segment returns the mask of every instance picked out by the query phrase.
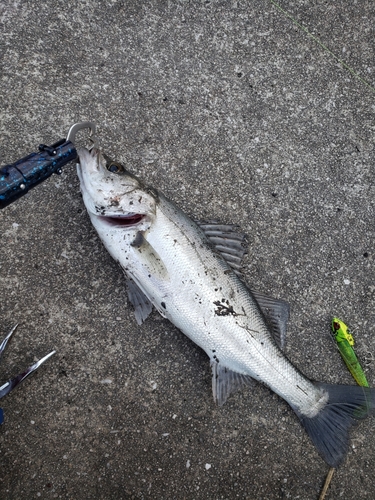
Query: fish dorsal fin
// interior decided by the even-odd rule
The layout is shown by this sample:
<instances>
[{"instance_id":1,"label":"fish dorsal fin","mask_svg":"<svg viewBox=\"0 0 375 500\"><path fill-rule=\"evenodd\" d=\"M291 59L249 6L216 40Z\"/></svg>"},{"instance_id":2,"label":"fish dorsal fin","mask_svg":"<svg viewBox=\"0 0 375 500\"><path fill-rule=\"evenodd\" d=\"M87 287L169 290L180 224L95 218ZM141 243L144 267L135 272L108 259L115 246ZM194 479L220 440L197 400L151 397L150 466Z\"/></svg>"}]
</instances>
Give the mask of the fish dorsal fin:
<instances>
[{"instance_id":1,"label":"fish dorsal fin","mask_svg":"<svg viewBox=\"0 0 375 500\"><path fill-rule=\"evenodd\" d=\"M214 400L220 407L224 404L231 393L235 392L243 387L252 385L253 380L250 376L237 373L223 366L215 358L211 360L212 376L212 387Z\"/></svg>"},{"instance_id":2,"label":"fish dorsal fin","mask_svg":"<svg viewBox=\"0 0 375 500\"><path fill-rule=\"evenodd\" d=\"M271 330L271 332L275 341L281 350L284 350L286 337L287 323L289 317L290 307L288 303L282 300L269 297L256 291L251 291L265 317Z\"/></svg>"},{"instance_id":3,"label":"fish dorsal fin","mask_svg":"<svg viewBox=\"0 0 375 500\"><path fill-rule=\"evenodd\" d=\"M243 258L246 253L246 246L245 235L238 232L238 226L221 224L215 221L203 222L198 221L197 223L214 247L223 257L238 275L240 272Z\"/></svg>"},{"instance_id":4,"label":"fish dorsal fin","mask_svg":"<svg viewBox=\"0 0 375 500\"><path fill-rule=\"evenodd\" d=\"M135 317L138 325L141 325L147 318L150 314L152 310L152 304L145 294L133 280L126 275L127 291L128 296L130 303L134 306Z\"/></svg>"}]
</instances>

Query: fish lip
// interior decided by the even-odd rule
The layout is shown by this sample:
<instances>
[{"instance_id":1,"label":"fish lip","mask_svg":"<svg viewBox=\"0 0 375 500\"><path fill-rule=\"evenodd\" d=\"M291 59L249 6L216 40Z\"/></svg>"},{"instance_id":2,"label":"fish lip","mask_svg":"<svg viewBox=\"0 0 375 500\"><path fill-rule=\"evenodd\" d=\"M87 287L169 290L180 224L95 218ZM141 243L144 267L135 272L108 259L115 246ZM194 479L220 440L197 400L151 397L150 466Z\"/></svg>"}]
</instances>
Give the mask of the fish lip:
<instances>
[{"instance_id":1,"label":"fish lip","mask_svg":"<svg viewBox=\"0 0 375 500\"><path fill-rule=\"evenodd\" d=\"M96 217L103 222L108 226L115 227L123 229L128 229L136 227L142 223L146 219L146 214L133 213L135 214L124 215L122 214L95 214Z\"/></svg>"}]
</instances>

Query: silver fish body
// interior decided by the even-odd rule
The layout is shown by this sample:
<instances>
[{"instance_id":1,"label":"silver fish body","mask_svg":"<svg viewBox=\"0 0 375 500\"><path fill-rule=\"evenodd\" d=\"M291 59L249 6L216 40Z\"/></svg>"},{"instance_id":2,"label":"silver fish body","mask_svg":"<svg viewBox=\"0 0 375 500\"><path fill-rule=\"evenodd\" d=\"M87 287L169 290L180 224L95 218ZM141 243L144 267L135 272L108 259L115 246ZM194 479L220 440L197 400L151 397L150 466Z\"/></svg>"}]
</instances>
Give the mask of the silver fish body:
<instances>
[{"instance_id":1,"label":"silver fish body","mask_svg":"<svg viewBox=\"0 0 375 500\"><path fill-rule=\"evenodd\" d=\"M99 152L81 150L78 170L83 198L93 224L107 249L135 284L141 298L148 299L156 309L206 352L210 359L213 374L212 383L214 399L222 405L231 391L253 379L261 381L289 403L298 416L323 457L331 465L336 466L344 457L347 441L347 428L357 419L372 411L374 406L374 391L350 386L346 393L342 387L313 383L290 363L278 346L255 297L220 253L216 251L202 229L161 193L149 188L119 165L104 158ZM337 398L341 398L344 410L339 421L339 432L331 434L331 422L336 416ZM366 410L355 414L353 406Z\"/></svg>"}]
</instances>

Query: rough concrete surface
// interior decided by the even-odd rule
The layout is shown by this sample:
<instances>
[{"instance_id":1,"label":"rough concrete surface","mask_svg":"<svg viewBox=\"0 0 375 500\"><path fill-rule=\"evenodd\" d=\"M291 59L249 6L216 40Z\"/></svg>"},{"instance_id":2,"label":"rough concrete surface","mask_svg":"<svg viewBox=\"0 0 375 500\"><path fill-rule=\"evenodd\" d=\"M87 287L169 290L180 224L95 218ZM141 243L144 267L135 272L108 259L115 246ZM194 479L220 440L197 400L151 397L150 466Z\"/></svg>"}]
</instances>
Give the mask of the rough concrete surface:
<instances>
[{"instance_id":1,"label":"rough concrete surface","mask_svg":"<svg viewBox=\"0 0 375 500\"><path fill-rule=\"evenodd\" d=\"M268 0L236 1L57 1L2 1L0 7L1 31L1 90L0 149L1 164L9 163L64 136L72 123L89 119L97 122L103 150L173 199L185 211L196 218L238 223L248 236L249 249L244 268L247 281L264 292L287 300L291 305L286 354L308 377L332 383L354 383L329 336L331 316L338 315L352 327L370 385L375 383L374 235L375 93L340 64ZM90 224L82 202L73 164L1 212L0 325L3 336L15 322L21 323L2 359L0 373L3 381L53 349L58 353L31 379L1 401L6 417L1 432L0 499L129 499L134 498L199 499L317 499L328 470L287 404L261 384L232 396L222 408L215 407L211 393L211 377L207 356L167 321L154 312L142 327L137 325L127 299L122 272L103 247ZM374 87L375 83L375 5L368 0L280 1L282 7ZM351 431L351 447L328 492L328 499L374 499L375 418L370 418Z\"/></svg>"}]
</instances>

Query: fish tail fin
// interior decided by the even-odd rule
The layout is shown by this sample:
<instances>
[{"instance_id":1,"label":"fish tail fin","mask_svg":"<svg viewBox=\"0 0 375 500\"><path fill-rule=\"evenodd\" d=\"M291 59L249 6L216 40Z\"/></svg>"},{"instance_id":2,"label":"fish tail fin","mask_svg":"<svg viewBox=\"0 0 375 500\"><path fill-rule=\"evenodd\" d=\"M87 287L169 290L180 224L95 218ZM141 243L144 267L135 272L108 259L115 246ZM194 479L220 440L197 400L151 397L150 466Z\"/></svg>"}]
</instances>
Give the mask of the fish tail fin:
<instances>
[{"instance_id":1,"label":"fish tail fin","mask_svg":"<svg viewBox=\"0 0 375 500\"><path fill-rule=\"evenodd\" d=\"M315 384L328 393L328 401L318 414L313 417L306 416L295 410L303 426L307 432L310 438L325 461L332 467L336 467L341 463L345 456L348 447L349 437L349 428L360 420L365 418L370 414L375 412L375 389L371 389L366 387L355 386L332 385L320 383Z\"/></svg>"}]
</instances>

